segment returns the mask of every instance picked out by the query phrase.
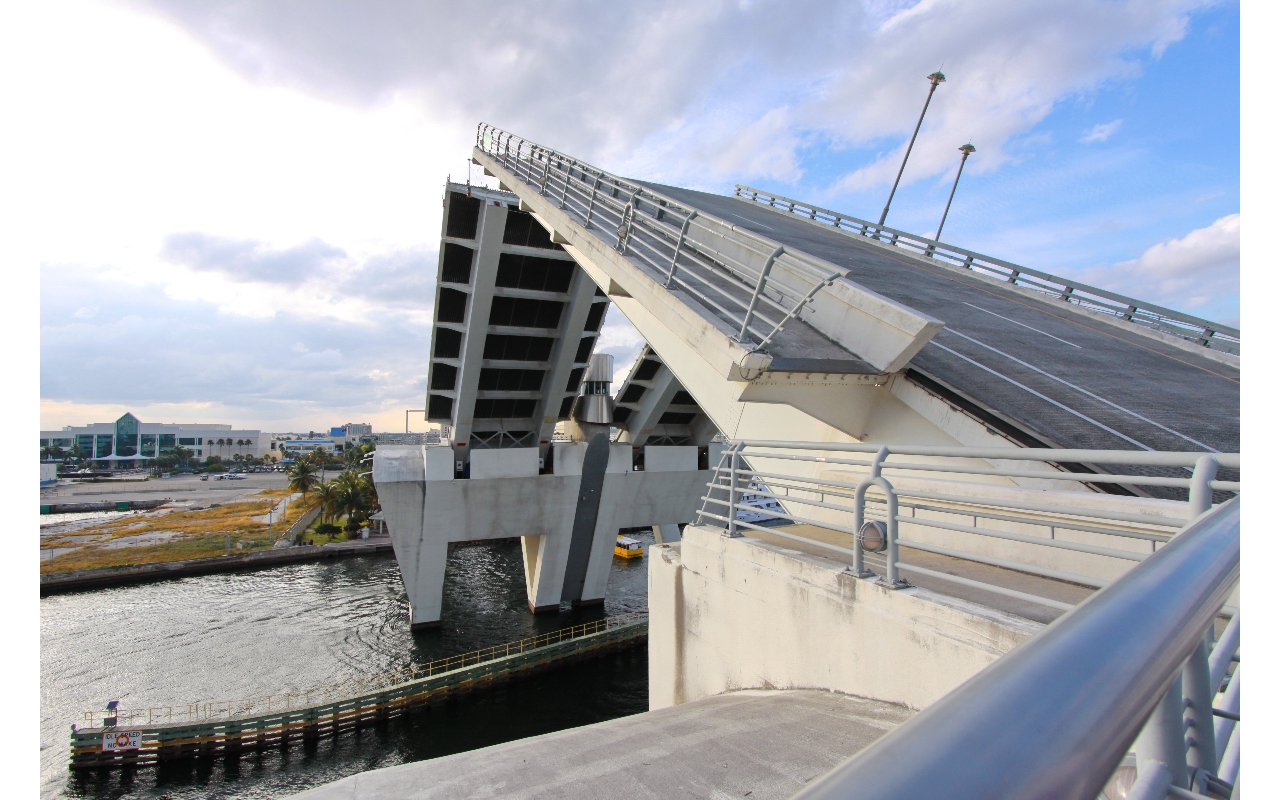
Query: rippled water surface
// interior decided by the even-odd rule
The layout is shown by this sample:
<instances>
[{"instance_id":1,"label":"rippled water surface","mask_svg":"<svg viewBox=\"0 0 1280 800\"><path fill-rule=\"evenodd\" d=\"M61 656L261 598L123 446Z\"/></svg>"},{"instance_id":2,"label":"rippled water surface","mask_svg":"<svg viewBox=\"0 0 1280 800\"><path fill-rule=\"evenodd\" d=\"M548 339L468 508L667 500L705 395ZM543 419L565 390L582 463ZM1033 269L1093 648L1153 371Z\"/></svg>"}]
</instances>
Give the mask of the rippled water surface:
<instances>
[{"instance_id":1,"label":"rippled water surface","mask_svg":"<svg viewBox=\"0 0 1280 800\"><path fill-rule=\"evenodd\" d=\"M41 600L41 760L43 796L180 798L279 797L364 770L440 756L643 711L647 708L647 661L643 647L564 667L477 692L433 708L333 738L225 758L200 759L138 769L69 772L69 725L115 698L125 709L234 698L315 686L493 645L612 614L646 607L646 559L614 560L605 608L534 617L527 610L519 543L507 540L458 548L450 554L440 630L409 633L408 605L395 560L389 554L299 564L247 573L215 575L48 597Z\"/></svg>"}]
</instances>

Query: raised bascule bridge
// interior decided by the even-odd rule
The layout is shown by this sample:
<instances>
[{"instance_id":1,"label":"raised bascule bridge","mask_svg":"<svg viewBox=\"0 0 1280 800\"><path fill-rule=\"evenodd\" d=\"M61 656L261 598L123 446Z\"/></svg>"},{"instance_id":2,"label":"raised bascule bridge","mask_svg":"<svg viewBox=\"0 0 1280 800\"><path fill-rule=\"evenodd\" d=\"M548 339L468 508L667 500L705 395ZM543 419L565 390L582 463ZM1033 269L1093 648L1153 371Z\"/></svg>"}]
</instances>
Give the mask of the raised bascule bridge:
<instances>
[{"instance_id":1,"label":"raised bascule bridge","mask_svg":"<svg viewBox=\"0 0 1280 800\"><path fill-rule=\"evenodd\" d=\"M411 789L425 796L468 796L519 784L526 795L639 796L685 792L760 797L1146 798L1239 796L1239 330L744 185L728 197L627 179L482 123L471 157L500 188L447 184L426 415L449 426L453 439L439 446L379 447L373 470L417 626L436 624L449 542L521 536L531 611L603 602L615 535L623 528L655 525L657 543L649 550L649 713L458 756L365 774L315 791L355 798ZM596 352L599 332L611 305L634 325L647 345L616 392L610 358ZM773 501L782 526L754 523L759 500ZM643 765L617 753L644 752Z\"/></svg>"}]
</instances>

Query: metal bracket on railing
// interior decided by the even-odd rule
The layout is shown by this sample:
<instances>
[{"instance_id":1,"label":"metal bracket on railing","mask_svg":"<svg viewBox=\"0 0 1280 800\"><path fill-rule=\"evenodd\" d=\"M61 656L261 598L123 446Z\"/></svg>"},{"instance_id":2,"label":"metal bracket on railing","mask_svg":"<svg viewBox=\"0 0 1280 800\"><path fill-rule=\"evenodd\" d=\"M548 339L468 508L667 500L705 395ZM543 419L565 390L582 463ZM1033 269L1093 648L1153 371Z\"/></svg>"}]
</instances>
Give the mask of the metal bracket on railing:
<instances>
[{"instance_id":1,"label":"metal bracket on railing","mask_svg":"<svg viewBox=\"0 0 1280 800\"><path fill-rule=\"evenodd\" d=\"M624 209L620 223L617 229L618 242L615 249L620 253L626 253L628 243L631 236L635 205L635 200L638 189L632 195Z\"/></svg>"},{"instance_id":2,"label":"metal bracket on railing","mask_svg":"<svg viewBox=\"0 0 1280 800\"><path fill-rule=\"evenodd\" d=\"M677 268L677 264L688 230L693 219L698 215L698 211L692 211L686 218L682 226L672 257L670 269L664 287L670 289L673 285Z\"/></svg>"},{"instance_id":3,"label":"metal bracket on railing","mask_svg":"<svg viewBox=\"0 0 1280 800\"><path fill-rule=\"evenodd\" d=\"M785 246L779 244L764 263L756 286L745 312L742 326L737 339L741 342L748 341L749 327L751 319L754 313L768 276L777 258L785 252Z\"/></svg>"}]
</instances>

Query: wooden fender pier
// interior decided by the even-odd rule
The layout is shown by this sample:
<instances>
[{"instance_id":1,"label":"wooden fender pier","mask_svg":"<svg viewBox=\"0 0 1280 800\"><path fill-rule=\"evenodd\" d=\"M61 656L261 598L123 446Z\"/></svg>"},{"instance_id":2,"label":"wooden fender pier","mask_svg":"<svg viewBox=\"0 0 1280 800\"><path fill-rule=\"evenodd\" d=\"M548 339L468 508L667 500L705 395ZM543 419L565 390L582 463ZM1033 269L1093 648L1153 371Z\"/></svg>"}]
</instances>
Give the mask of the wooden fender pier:
<instances>
[{"instance_id":1,"label":"wooden fender pier","mask_svg":"<svg viewBox=\"0 0 1280 800\"><path fill-rule=\"evenodd\" d=\"M329 687L237 700L134 710L85 712L89 727L72 726L70 768L75 769L131 766L284 744L293 740L310 740L388 718L444 700L452 696L540 670L642 643L647 639L648 614L635 611L398 671L349 681Z\"/></svg>"}]
</instances>

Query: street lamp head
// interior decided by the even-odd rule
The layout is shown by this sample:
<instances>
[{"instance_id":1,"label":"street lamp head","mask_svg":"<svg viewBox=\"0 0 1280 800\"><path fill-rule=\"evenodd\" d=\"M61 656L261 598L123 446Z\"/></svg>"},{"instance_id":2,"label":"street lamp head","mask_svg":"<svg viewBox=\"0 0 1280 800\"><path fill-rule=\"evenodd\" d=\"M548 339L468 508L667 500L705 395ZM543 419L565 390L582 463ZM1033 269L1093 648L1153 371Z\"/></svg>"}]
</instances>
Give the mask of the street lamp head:
<instances>
[{"instance_id":1,"label":"street lamp head","mask_svg":"<svg viewBox=\"0 0 1280 800\"><path fill-rule=\"evenodd\" d=\"M939 71L930 74L927 78L931 83L934 86L946 81L945 75Z\"/></svg>"},{"instance_id":2,"label":"street lamp head","mask_svg":"<svg viewBox=\"0 0 1280 800\"><path fill-rule=\"evenodd\" d=\"M959 149L966 157L976 151L976 147L970 143L961 146Z\"/></svg>"}]
</instances>

